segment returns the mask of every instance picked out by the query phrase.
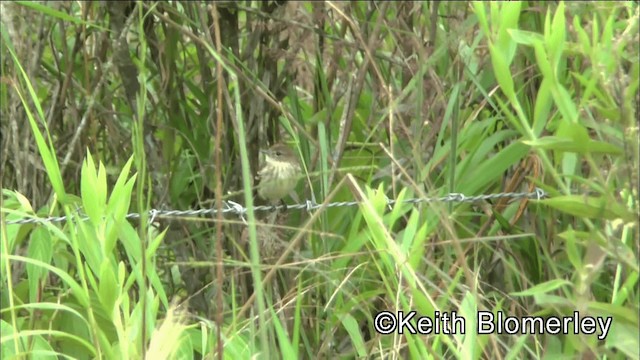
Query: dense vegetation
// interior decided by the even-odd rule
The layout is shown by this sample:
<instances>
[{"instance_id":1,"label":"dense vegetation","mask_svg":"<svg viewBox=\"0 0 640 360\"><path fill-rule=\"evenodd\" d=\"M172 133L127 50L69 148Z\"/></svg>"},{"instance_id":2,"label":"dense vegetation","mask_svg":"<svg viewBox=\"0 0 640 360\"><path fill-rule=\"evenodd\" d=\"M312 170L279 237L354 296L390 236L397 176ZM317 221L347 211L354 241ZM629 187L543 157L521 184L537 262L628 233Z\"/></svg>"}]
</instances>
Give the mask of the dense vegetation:
<instances>
[{"instance_id":1,"label":"dense vegetation","mask_svg":"<svg viewBox=\"0 0 640 360\"><path fill-rule=\"evenodd\" d=\"M1 2L2 28L0 100L1 122L1 358L155 359L240 358L639 358L638 200L639 8L635 2L237 2ZM289 143L304 165L304 177L275 219L253 197L260 149L277 142ZM465 332L376 333L376 313L413 311L438 323L443 314L463 316ZM569 334L531 332L478 334L478 312L520 319L572 318ZM612 321L594 334L574 323L589 318ZM290 206L296 203L313 205L313 210ZM205 215L188 211L211 208Z\"/></svg>"}]
</instances>

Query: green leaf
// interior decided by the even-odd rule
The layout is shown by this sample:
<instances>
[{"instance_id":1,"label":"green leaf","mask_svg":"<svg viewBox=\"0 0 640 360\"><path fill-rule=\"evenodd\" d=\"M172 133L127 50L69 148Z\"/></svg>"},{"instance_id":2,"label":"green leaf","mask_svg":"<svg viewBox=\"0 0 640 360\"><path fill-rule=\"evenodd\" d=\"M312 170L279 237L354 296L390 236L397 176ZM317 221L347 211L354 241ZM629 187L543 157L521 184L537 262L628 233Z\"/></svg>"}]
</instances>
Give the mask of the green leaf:
<instances>
[{"instance_id":1,"label":"green leaf","mask_svg":"<svg viewBox=\"0 0 640 360\"><path fill-rule=\"evenodd\" d=\"M590 140L588 132L585 126L581 124L572 122L565 118L560 121L556 134L557 136L573 140L577 142L586 142Z\"/></svg>"},{"instance_id":2,"label":"green leaf","mask_svg":"<svg viewBox=\"0 0 640 360\"><path fill-rule=\"evenodd\" d=\"M32 342L31 347L29 351L32 359L45 360L57 360L59 354L51 347L49 337L47 333L42 333L45 335L35 335L31 337Z\"/></svg>"},{"instance_id":3,"label":"green leaf","mask_svg":"<svg viewBox=\"0 0 640 360\"><path fill-rule=\"evenodd\" d=\"M517 359L521 359L522 357L523 349L529 339L528 336L519 336L515 342L515 343L511 345L508 352L505 357L505 360Z\"/></svg>"},{"instance_id":4,"label":"green leaf","mask_svg":"<svg viewBox=\"0 0 640 360\"><path fill-rule=\"evenodd\" d=\"M513 29L517 29L519 17L521 10L521 2L516 1L514 2L505 2L501 3L501 12L500 25L498 31L498 36L496 44L504 56L505 63L509 66L512 62L518 45L512 39L509 34L509 30Z\"/></svg>"},{"instance_id":5,"label":"green leaf","mask_svg":"<svg viewBox=\"0 0 640 360\"><path fill-rule=\"evenodd\" d=\"M556 12L552 21L549 35L546 42L550 57L552 61L553 70L558 71L558 66L564 50L565 35L566 31L565 26L566 28L564 13L564 2L560 2L556 10Z\"/></svg>"},{"instance_id":6,"label":"green leaf","mask_svg":"<svg viewBox=\"0 0 640 360\"><path fill-rule=\"evenodd\" d=\"M481 354L480 349L476 347L478 339L477 332L478 322L477 324L478 310L477 298L469 291L467 291L464 296L459 308L460 316L465 319L466 319L464 332L467 334L464 338L460 352L460 358L475 359Z\"/></svg>"},{"instance_id":7,"label":"green leaf","mask_svg":"<svg viewBox=\"0 0 640 360\"><path fill-rule=\"evenodd\" d=\"M49 232L44 228L40 227L35 229L31 235L28 247L28 257L49 264L51 261L53 254L53 240ZM26 268L29 285L29 301L36 303L40 295L40 284L48 273L46 269L34 264L27 264Z\"/></svg>"},{"instance_id":8,"label":"green leaf","mask_svg":"<svg viewBox=\"0 0 640 360\"><path fill-rule=\"evenodd\" d=\"M592 95L605 104L612 104L613 102L608 94L603 94L601 90L598 86L598 77L588 73L584 75L577 72L571 72L571 76L578 80L583 88L582 98L582 102L587 101L590 99Z\"/></svg>"},{"instance_id":9,"label":"green leaf","mask_svg":"<svg viewBox=\"0 0 640 360\"><path fill-rule=\"evenodd\" d=\"M595 49L600 43L600 38L599 40L600 32L599 27L598 14L594 12L592 23L591 21L592 32L591 45L592 43Z\"/></svg>"},{"instance_id":10,"label":"green leaf","mask_svg":"<svg viewBox=\"0 0 640 360\"><path fill-rule=\"evenodd\" d=\"M89 265L93 271L97 274L103 257L108 254L103 253L102 248L102 240L95 225L91 222L84 221L77 215L72 215L75 222L76 222L79 235L78 238L78 246L79 250L84 257L85 263Z\"/></svg>"},{"instance_id":11,"label":"green leaf","mask_svg":"<svg viewBox=\"0 0 640 360\"><path fill-rule=\"evenodd\" d=\"M565 87L558 83L554 79L554 82L550 88L553 95L553 99L564 118L573 123L577 122L578 114L576 106L571 96L568 92Z\"/></svg>"},{"instance_id":12,"label":"green leaf","mask_svg":"<svg viewBox=\"0 0 640 360\"><path fill-rule=\"evenodd\" d=\"M570 262L576 270L583 270L582 255L578 248L576 244L576 232L570 229L558 235L565 240L565 250L568 258Z\"/></svg>"},{"instance_id":13,"label":"green leaf","mask_svg":"<svg viewBox=\"0 0 640 360\"><path fill-rule=\"evenodd\" d=\"M513 142L493 157L481 162L471 171L464 174L460 174L460 182L457 187L461 192L473 194L486 187L490 183L501 177L504 171L524 158L529 151L529 148L521 142Z\"/></svg>"},{"instance_id":14,"label":"green leaf","mask_svg":"<svg viewBox=\"0 0 640 360\"><path fill-rule=\"evenodd\" d=\"M368 353L365 344L362 334L360 330L360 326L355 318L347 313L340 316L340 320L345 329L349 335L351 341L351 345L355 348L359 358L366 358Z\"/></svg>"},{"instance_id":15,"label":"green leaf","mask_svg":"<svg viewBox=\"0 0 640 360\"><path fill-rule=\"evenodd\" d=\"M127 178L133 158L131 156L123 168L113 189L106 208L107 214L113 221L109 222L105 232L104 239L103 250L105 254L110 254L115 246L119 229L125 221L125 217L129 209L131 201L131 194L137 175L135 173L127 182Z\"/></svg>"},{"instance_id":16,"label":"green leaf","mask_svg":"<svg viewBox=\"0 0 640 360\"><path fill-rule=\"evenodd\" d=\"M542 44L537 42L533 44L536 61L539 68L543 76L543 78L547 79L551 82L552 86L556 84L556 79L550 63L547 57L547 53Z\"/></svg>"},{"instance_id":17,"label":"green leaf","mask_svg":"<svg viewBox=\"0 0 640 360\"><path fill-rule=\"evenodd\" d=\"M613 300L613 305L623 305L627 301L629 297L635 295L635 291L638 287L638 281L640 276L637 271L634 271L629 274L627 278L621 286L619 291L617 295ZM630 259L629 262L634 264L638 264L637 254L634 254L633 250L627 248L628 258Z\"/></svg>"},{"instance_id":18,"label":"green leaf","mask_svg":"<svg viewBox=\"0 0 640 360\"><path fill-rule=\"evenodd\" d=\"M36 120L33 115L30 109L30 105L26 100L23 95L20 88L16 85L14 88L19 96L28 119L39 151L48 176L52 186L60 202L65 203L68 201L61 174L54 148L50 136L48 136L48 144L40 130ZM21 65L12 45L11 40L6 31L0 31L4 40L3 43L9 51L16 67L19 69L34 106L35 106L45 132L48 134L48 130L43 111L38 97L30 82L30 78Z\"/></svg>"},{"instance_id":19,"label":"green leaf","mask_svg":"<svg viewBox=\"0 0 640 360\"><path fill-rule=\"evenodd\" d=\"M547 136L533 141L523 141L523 143L535 148L583 154L590 153L601 153L615 155L619 155L623 153L622 149L614 145L599 141L589 140L586 142L581 142L570 139L562 138L554 136Z\"/></svg>"},{"instance_id":20,"label":"green leaf","mask_svg":"<svg viewBox=\"0 0 640 360\"><path fill-rule=\"evenodd\" d=\"M486 36L490 36L490 31L488 23L486 11L484 2L480 1L473 1L471 4L474 10L474 12L482 29Z\"/></svg>"},{"instance_id":21,"label":"green leaf","mask_svg":"<svg viewBox=\"0 0 640 360\"><path fill-rule=\"evenodd\" d=\"M515 98L513 78L508 65L505 59L506 54L504 54L494 45L490 43L489 46L494 73L499 84L503 92L510 100Z\"/></svg>"},{"instance_id":22,"label":"green leaf","mask_svg":"<svg viewBox=\"0 0 640 360\"><path fill-rule=\"evenodd\" d=\"M556 290L563 287L573 285L570 281L562 279L554 279L534 286L524 291L510 293L511 296L530 296L540 294L548 293Z\"/></svg>"},{"instance_id":23,"label":"green leaf","mask_svg":"<svg viewBox=\"0 0 640 360\"><path fill-rule=\"evenodd\" d=\"M523 30L515 29L509 29L508 32L511 37L516 43L529 46L533 46L536 43L542 44L544 39L543 36L537 33Z\"/></svg>"},{"instance_id":24,"label":"green leaf","mask_svg":"<svg viewBox=\"0 0 640 360\"><path fill-rule=\"evenodd\" d=\"M156 269L156 267L152 266L148 266L146 275L149 282L152 286L156 292L160 300L165 307L169 307L169 303L165 288ZM149 245L147 249L147 262L151 264L157 250L165 236L168 228L156 236L151 240Z\"/></svg>"},{"instance_id":25,"label":"green leaf","mask_svg":"<svg viewBox=\"0 0 640 360\"><path fill-rule=\"evenodd\" d=\"M392 241L391 240L391 236L382 221L381 215L384 214L387 203L384 197L384 193L381 184L377 190L367 189L368 191L367 198L360 207L362 211L364 218L368 225L369 234L371 235L371 239L375 248L379 250L387 249Z\"/></svg>"},{"instance_id":26,"label":"green leaf","mask_svg":"<svg viewBox=\"0 0 640 360\"><path fill-rule=\"evenodd\" d=\"M553 103L551 95L550 82L549 80L545 78L542 81L538 90L534 109L533 130L537 139L541 135L550 119L550 115L552 103Z\"/></svg>"},{"instance_id":27,"label":"green leaf","mask_svg":"<svg viewBox=\"0 0 640 360\"><path fill-rule=\"evenodd\" d=\"M612 316L616 318L615 322L628 324L634 326L637 330L639 322L638 314L635 309L623 306L606 303L593 301L593 302L588 303L588 310L595 315L606 316Z\"/></svg>"},{"instance_id":28,"label":"green leaf","mask_svg":"<svg viewBox=\"0 0 640 360\"><path fill-rule=\"evenodd\" d=\"M98 284L98 296L104 308L109 320L113 320L114 312L116 301L120 293L120 289L118 287L116 279L116 269L113 268L111 263L108 258L104 258L100 267L100 280Z\"/></svg>"},{"instance_id":29,"label":"green leaf","mask_svg":"<svg viewBox=\"0 0 640 360\"><path fill-rule=\"evenodd\" d=\"M430 228L426 222L421 224L414 236L411 243L411 247L408 252L409 256L409 263L414 269L418 269L426 250L425 244L428 239L427 233ZM407 228L409 228L409 226L413 226L412 222L415 222L417 225L420 221L420 212L416 210L413 210ZM409 236L407 232L405 232L405 237Z\"/></svg>"},{"instance_id":30,"label":"green leaf","mask_svg":"<svg viewBox=\"0 0 640 360\"><path fill-rule=\"evenodd\" d=\"M133 159L132 155L123 168L113 188L107 207L107 212L114 218L118 220L123 220L129 208L131 193L137 174L133 174L132 178L127 179Z\"/></svg>"},{"instance_id":31,"label":"green leaf","mask_svg":"<svg viewBox=\"0 0 640 360\"><path fill-rule=\"evenodd\" d=\"M130 222L126 221L121 224L121 226L117 227L118 235L122 244L124 247L127 254L133 262L137 263L141 262L141 258L140 239L139 235L133 227Z\"/></svg>"},{"instance_id":32,"label":"green leaf","mask_svg":"<svg viewBox=\"0 0 640 360\"><path fill-rule=\"evenodd\" d=\"M84 163L83 162L81 177L81 190L83 209L97 229L103 221L105 206L104 200L101 204L100 200L102 197L99 193L99 189L100 187L98 177L95 171L95 165L90 153L88 153Z\"/></svg>"},{"instance_id":33,"label":"green leaf","mask_svg":"<svg viewBox=\"0 0 640 360\"><path fill-rule=\"evenodd\" d=\"M38 260L28 258L20 256L14 255L5 255L8 260L15 261L23 262L27 264L31 264L42 267L47 270L54 273L65 283L69 286L71 292L81 305L85 308L89 306L89 300L85 293L83 289L69 274L62 270Z\"/></svg>"},{"instance_id":34,"label":"green leaf","mask_svg":"<svg viewBox=\"0 0 640 360\"><path fill-rule=\"evenodd\" d=\"M417 227L419 216L418 212L414 209L411 213L410 217L406 224L401 241L401 248L403 252L408 253L414 240L416 240L415 236L417 229Z\"/></svg>"},{"instance_id":35,"label":"green leaf","mask_svg":"<svg viewBox=\"0 0 640 360\"><path fill-rule=\"evenodd\" d=\"M559 196L549 199L544 199L539 201L540 204L549 206L565 213L579 217L592 218L603 218L608 220L621 219L630 222L636 219L636 215L629 211L623 206L617 203L612 202L610 198L598 197L589 197L578 195L568 195L564 196Z\"/></svg>"},{"instance_id":36,"label":"green leaf","mask_svg":"<svg viewBox=\"0 0 640 360\"><path fill-rule=\"evenodd\" d=\"M636 326L618 323L614 321L611 326L609 333L606 339L606 347L617 349L621 354L625 354L628 359L636 359L640 358L640 353L638 344L638 340L640 337L640 333L637 324L635 325ZM637 312L633 317L638 318Z\"/></svg>"},{"instance_id":37,"label":"green leaf","mask_svg":"<svg viewBox=\"0 0 640 360\"><path fill-rule=\"evenodd\" d=\"M391 229L398 219L404 216L411 210L411 206L409 206L403 203L407 197L412 197L408 192L408 188L403 188L400 192L396 198L396 202L389 213L384 217L386 225ZM386 197L385 200L386 203Z\"/></svg>"},{"instance_id":38,"label":"green leaf","mask_svg":"<svg viewBox=\"0 0 640 360\"><path fill-rule=\"evenodd\" d=\"M18 341L5 341L10 337L14 337L15 334L19 332L19 329L14 328L11 324L5 321L0 319L0 330L2 334L2 340L3 340L0 344L0 352L4 358L11 359L16 358L17 353L23 352L27 346L26 339L18 338Z\"/></svg>"},{"instance_id":39,"label":"green leaf","mask_svg":"<svg viewBox=\"0 0 640 360\"><path fill-rule=\"evenodd\" d=\"M581 50L585 55L589 56L592 52L591 43L589 39L588 35L582 26L579 16L575 16L573 19L573 26L578 38Z\"/></svg>"},{"instance_id":40,"label":"green leaf","mask_svg":"<svg viewBox=\"0 0 640 360\"><path fill-rule=\"evenodd\" d=\"M327 116L328 109L327 108L323 108L311 116L303 120L306 124L311 125L315 125L318 123L326 120Z\"/></svg>"}]
</instances>

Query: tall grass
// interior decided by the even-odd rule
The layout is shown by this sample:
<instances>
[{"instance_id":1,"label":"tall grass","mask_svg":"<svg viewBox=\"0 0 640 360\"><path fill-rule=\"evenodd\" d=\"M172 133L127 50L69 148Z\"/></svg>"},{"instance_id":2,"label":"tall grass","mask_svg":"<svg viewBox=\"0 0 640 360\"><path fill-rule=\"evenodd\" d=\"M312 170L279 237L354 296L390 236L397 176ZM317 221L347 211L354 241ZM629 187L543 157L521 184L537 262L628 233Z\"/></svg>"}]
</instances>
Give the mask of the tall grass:
<instances>
[{"instance_id":1,"label":"tall grass","mask_svg":"<svg viewBox=\"0 0 640 360\"><path fill-rule=\"evenodd\" d=\"M1 351L3 358L171 358L639 358L638 233L638 6L632 2L582 3L333 2L161 3L52 3L16 2L2 4L1 158ZM288 203L310 200L323 206L313 211L286 210L271 224L254 207L253 190L260 149L281 140L294 148L304 166L304 178ZM484 320L478 314L518 318L612 318L605 337L571 326L568 333L478 333ZM417 312L410 324L416 328L419 317L442 325L443 315L464 317L464 326L422 334L375 332L380 313L405 314ZM548 198L465 202L407 202L403 200L461 193L467 196L508 192L527 193L543 188ZM190 217L158 216L152 209L222 208L222 200L234 201L247 207L244 216ZM51 216L66 216L65 222L12 223L19 219L41 219ZM275 259L265 256L265 241L279 244ZM332 203L354 200L359 205L334 207ZM144 215L137 219L126 218L131 211Z\"/></svg>"}]
</instances>

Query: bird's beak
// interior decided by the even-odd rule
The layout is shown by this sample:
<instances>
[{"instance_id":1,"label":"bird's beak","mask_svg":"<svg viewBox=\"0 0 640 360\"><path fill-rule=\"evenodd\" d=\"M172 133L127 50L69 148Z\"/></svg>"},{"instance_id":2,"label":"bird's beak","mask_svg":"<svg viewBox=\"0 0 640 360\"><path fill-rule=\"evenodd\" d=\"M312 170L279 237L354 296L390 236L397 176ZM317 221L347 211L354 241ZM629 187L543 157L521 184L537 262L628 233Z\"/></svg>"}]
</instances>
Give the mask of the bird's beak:
<instances>
[{"instance_id":1,"label":"bird's beak","mask_svg":"<svg viewBox=\"0 0 640 360\"><path fill-rule=\"evenodd\" d=\"M260 151L259 149L260 153L267 155L268 154L268 150L260 149Z\"/></svg>"}]
</instances>

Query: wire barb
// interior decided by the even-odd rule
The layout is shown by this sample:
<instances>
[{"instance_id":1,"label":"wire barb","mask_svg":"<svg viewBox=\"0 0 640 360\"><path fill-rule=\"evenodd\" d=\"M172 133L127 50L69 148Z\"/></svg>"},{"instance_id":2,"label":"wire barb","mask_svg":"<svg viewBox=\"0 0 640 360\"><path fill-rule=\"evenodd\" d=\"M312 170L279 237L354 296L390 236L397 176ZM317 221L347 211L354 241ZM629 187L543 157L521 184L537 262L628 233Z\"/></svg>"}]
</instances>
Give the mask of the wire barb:
<instances>
[{"instance_id":1,"label":"wire barb","mask_svg":"<svg viewBox=\"0 0 640 360\"><path fill-rule=\"evenodd\" d=\"M305 204L306 206L306 211L309 212L310 212L318 207L316 203L312 200L306 200Z\"/></svg>"},{"instance_id":2,"label":"wire barb","mask_svg":"<svg viewBox=\"0 0 640 360\"><path fill-rule=\"evenodd\" d=\"M534 192L536 196L535 197L536 200L540 200L547 197L547 195L543 189L536 187Z\"/></svg>"},{"instance_id":3,"label":"wire barb","mask_svg":"<svg viewBox=\"0 0 640 360\"><path fill-rule=\"evenodd\" d=\"M149 211L149 215L150 215L148 220L148 224L151 225L154 223L155 219L158 214L159 211L156 209L152 209Z\"/></svg>"},{"instance_id":4,"label":"wire barb","mask_svg":"<svg viewBox=\"0 0 640 360\"><path fill-rule=\"evenodd\" d=\"M247 222L244 216L247 210L243 206L238 203L229 200L224 202L227 207L229 210L229 212L232 212L238 215L245 224L247 223Z\"/></svg>"}]
</instances>

